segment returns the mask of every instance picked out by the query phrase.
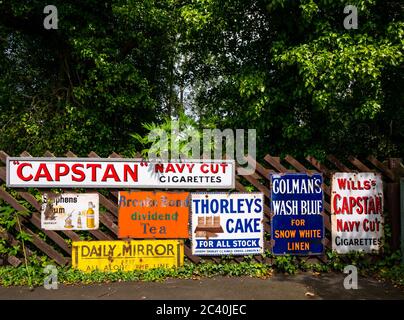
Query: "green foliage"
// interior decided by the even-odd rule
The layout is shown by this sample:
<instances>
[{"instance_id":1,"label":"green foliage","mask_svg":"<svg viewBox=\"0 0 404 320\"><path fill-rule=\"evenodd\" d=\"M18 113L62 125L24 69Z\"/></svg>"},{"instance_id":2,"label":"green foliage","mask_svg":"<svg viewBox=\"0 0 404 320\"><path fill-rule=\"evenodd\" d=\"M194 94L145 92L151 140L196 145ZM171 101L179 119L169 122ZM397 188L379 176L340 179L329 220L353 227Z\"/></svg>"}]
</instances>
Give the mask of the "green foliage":
<instances>
[{"instance_id":1,"label":"green foliage","mask_svg":"<svg viewBox=\"0 0 404 320\"><path fill-rule=\"evenodd\" d=\"M192 149L188 148L189 144L196 143L201 149L202 133L198 128L197 124L193 119L182 112L180 112L177 118L165 117L163 122L161 124L151 123L143 123L142 127L147 130L147 134L143 136L137 133L131 134L132 138L144 148L140 151L140 155L144 158L148 158L150 153L151 153L158 157L170 158L190 158L192 155ZM178 146L177 155L173 153L172 145ZM129 155L135 158L136 150ZM199 153L197 156L199 159Z\"/></svg>"},{"instance_id":2,"label":"green foliage","mask_svg":"<svg viewBox=\"0 0 404 320\"><path fill-rule=\"evenodd\" d=\"M199 277L228 276L247 276L265 278L271 274L271 267L265 264L241 262L243 263L229 263L225 264L205 263L196 265L192 264L187 264L177 269L170 269L158 268L145 271L115 272L104 272L94 271L90 273L86 273L66 267L57 267L58 271L58 282L64 284L76 284L81 283L85 284L124 281L162 281L168 278L180 278L187 279ZM28 274L26 269L22 267L0 267L0 285L6 286L17 285L28 285ZM28 271L32 278L32 284L35 286L42 286L44 281L43 267L38 265L34 266L30 265Z\"/></svg>"},{"instance_id":3,"label":"green foliage","mask_svg":"<svg viewBox=\"0 0 404 320\"><path fill-rule=\"evenodd\" d=\"M400 265L395 265L392 267L387 269L383 269L379 272L381 277L389 280L398 285L403 286L404 286L404 265L402 264Z\"/></svg>"},{"instance_id":4,"label":"green foliage","mask_svg":"<svg viewBox=\"0 0 404 320\"><path fill-rule=\"evenodd\" d=\"M7 231L15 235L16 240L22 241L20 243L28 243L32 241L32 236L26 232L20 229L19 222L20 217L28 216L29 212L24 211L18 212L8 204L2 200L0 200L0 234L5 235L0 237L0 255L5 257L10 256L16 256L17 254L22 252L22 245L13 245L9 244L6 238Z\"/></svg>"},{"instance_id":5,"label":"green foliage","mask_svg":"<svg viewBox=\"0 0 404 320\"><path fill-rule=\"evenodd\" d=\"M173 104L170 100L174 84L172 73L175 54L176 12L170 1L149 1L117 0L101 3L91 0L77 2L56 0L52 4L58 8L59 20L58 30L45 30L43 24L45 3L40 0L26 2L22 5L21 0L0 2L2 17L0 25L0 135L8 138L0 140L0 148L13 155L28 149L32 155L42 155L47 148L56 154L63 154L69 149L82 156L93 150L104 157L113 151L122 152L128 147L129 133L134 132L142 133L141 122L159 120L159 113L167 111Z\"/></svg>"},{"instance_id":6,"label":"green foliage","mask_svg":"<svg viewBox=\"0 0 404 320\"><path fill-rule=\"evenodd\" d=\"M290 274L295 274L298 270L298 266L296 262L297 261L295 257L293 256L287 255L283 255L285 256L276 256L275 259L274 263L273 263L275 268L281 272L287 273Z\"/></svg>"},{"instance_id":7,"label":"green foliage","mask_svg":"<svg viewBox=\"0 0 404 320\"><path fill-rule=\"evenodd\" d=\"M308 263L303 257L299 261L296 257L287 255L273 257L273 264L258 263L251 260L234 263L222 261L221 263L203 262L197 264L187 263L182 267L169 269L159 268L143 271L139 270L127 272L106 272L94 271L90 273L86 273L67 267L58 267L58 282L64 284L85 284L128 281L162 281L168 278L191 279L202 277L227 276L232 277L246 276L264 278L270 277L274 271L293 275L300 271L326 272L335 271L342 272L346 265L356 265L361 275L366 276L374 276L392 281L394 284L403 285L404 273L403 266L399 264L400 258L399 251L382 259L370 259L362 254L354 254L343 257L327 250L328 263ZM14 267L0 267L0 285L6 286L17 285L30 285L28 275L29 271L33 286L42 286L44 279L43 268L52 262L45 258L33 256L27 270L24 266Z\"/></svg>"},{"instance_id":8,"label":"green foliage","mask_svg":"<svg viewBox=\"0 0 404 320\"><path fill-rule=\"evenodd\" d=\"M142 157L147 159L151 154L159 158L176 159L180 158L185 159L195 158L200 159L202 154L209 158L222 158L226 149L222 140L212 136L210 130L205 133L204 130L200 129L197 122L191 117L180 111L177 117L165 117L161 124L151 123L143 123L142 126L147 132L144 136L137 133L131 134L132 138L143 148L140 152L135 149L135 151L125 153L129 156L134 157L140 154ZM206 127L203 129L211 129Z\"/></svg>"},{"instance_id":9,"label":"green foliage","mask_svg":"<svg viewBox=\"0 0 404 320\"><path fill-rule=\"evenodd\" d=\"M359 26L358 30L345 30L343 26L345 2L318 0L292 1L275 0L271 1L230 1L211 0L208 5L201 7L201 1L183 8L187 12L198 13L204 23L197 19L187 25L187 31L183 41L191 57L187 62L190 80L197 89L194 106L203 123L214 123L220 127L257 129L258 144L260 153L304 155L311 154L321 158L328 153L367 155L371 153L384 156L404 154L403 122L398 120L404 117L403 77L402 73L404 40L404 25L402 8L398 1L353 1L349 3L358 6Z\"/></svg>"},{"instance_id":10,"label":"green foliage","mask_svg":"<svg viewBox=\"0 0 404 320\"><path fill-rule=\"evenodd\" d=\"M102 4L96 1L55 0L59 15L59 30L45 30L42 25L44 3L40 0L26 1L10 0L0 2L2 17L0 24L0 131L0 148L13 155L27 149L34 155L42 155L47 148L59 156L70 149L82 157L92 150L104 157L113 151L129 154L149 143L144 135L151 129L168 124L168 120L186 109L198 122L198 128L256 128L260 155L266 153L302 156L309 154L321 158L328 153L386 156L403 156L404 144L404 110L403 73L404 22L401 2L396 0L354 0L349 3L358 7L359 27L356 31L343 28L345 2L324 0L287 1L283 0L200 0L196 1L150 0L145 1L115 0ZM129 139L132 133L138 140Z\"/></svg>"}]
</instances>

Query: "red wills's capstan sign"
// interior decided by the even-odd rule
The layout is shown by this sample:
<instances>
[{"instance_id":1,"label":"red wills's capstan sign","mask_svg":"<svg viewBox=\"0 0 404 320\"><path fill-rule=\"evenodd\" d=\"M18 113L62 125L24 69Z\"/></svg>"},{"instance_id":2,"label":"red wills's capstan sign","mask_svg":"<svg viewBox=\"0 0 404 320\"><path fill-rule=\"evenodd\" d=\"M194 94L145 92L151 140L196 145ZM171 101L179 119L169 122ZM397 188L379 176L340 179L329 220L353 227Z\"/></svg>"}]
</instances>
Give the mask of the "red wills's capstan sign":
<instances>
[{"instance_id":1,"label":"red wills's capstan sign","mask_svg":"<svg viewBox=\"0 0 404 320\"><path fill-rule=\"evenodd\" d=\"M8 157L7 162L7 187L84 187L89 188L93 187L110 188L124 187L147 188L202 188L216 188L229 189L234 188L235 180L235 167L234 160L194 160L162 162L150 162L139 159L104 158L42 158Z\"/></svg>"}]
</instances>

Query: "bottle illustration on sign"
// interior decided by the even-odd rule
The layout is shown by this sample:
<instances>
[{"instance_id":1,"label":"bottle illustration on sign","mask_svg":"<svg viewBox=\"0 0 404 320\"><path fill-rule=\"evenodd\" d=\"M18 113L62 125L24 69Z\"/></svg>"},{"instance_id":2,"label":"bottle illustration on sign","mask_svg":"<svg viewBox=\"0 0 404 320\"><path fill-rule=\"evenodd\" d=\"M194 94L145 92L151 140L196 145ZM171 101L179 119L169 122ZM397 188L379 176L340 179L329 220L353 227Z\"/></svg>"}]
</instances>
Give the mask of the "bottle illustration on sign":
<instances>
[{"instance_id":1,"label":"bottle illustration on sign","mask_svg":"<svg viewBox=\"0 0 404 320\"><path fill-rule=\"evenodd\" d=\"M208 216L206 217L198 217L198 224L195 230L196 237L204 237L207 239L217 237L217 233L224 233L223 229L220 224L220 216Z\"/></svg>"},{"instance_id":2,"label":"bottle illustration on sign","mask_svg":"<svg viewBox=\"0 0 404 320\"><path fill-rule=\"evenodd\" d=\"M95 228L95 217L94 210L93 210L95 207L92 202L89 202L88 205L88 209L86 213L86 222L87 228Z\"/></svg>"},{"instance_id":3,"label":"bottle illustration on sign","mask_svg":"<svg viewBox=\"0 0 404 320\"><path fill-rule=\"evenodd\" d=\"M72 211L65 220L65 225L64 227L68 229L69 229L73 228L72 221Z\"/></svg>"},{"instance_id":4,"label":"bottle illustration on sign","mask_svg":"<svg viewBox=\"0 0 404 320\"><path fill-rule=\"evenodd\" d=\"M77 228L82 228L82 226L81 213L79 210L78 214L77 223Z\"/></svg>"}]
</instances>

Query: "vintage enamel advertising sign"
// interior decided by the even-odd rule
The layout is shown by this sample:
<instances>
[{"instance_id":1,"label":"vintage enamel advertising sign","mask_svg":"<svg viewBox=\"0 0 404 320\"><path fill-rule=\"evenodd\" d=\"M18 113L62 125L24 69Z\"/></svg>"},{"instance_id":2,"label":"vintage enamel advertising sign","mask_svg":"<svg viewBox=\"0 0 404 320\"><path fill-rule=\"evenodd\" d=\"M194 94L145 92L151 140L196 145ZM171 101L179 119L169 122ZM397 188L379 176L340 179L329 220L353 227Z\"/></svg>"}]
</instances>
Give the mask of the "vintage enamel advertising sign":
<instances>
[{"instance_id":1,"label":"vintage enamel advertising sign","mask_svg":"<svg viewBox=\"0 0 404 320\"><path fill-rule=\"evenodd\" d=\"M41 228L47 230L89 230L98 229L99 225L99 198L98 194L88 193L64 193L62 194L46 193L42 195L41 216Z\"/></svg>"},{"instance_id":2,"label":"vintage enamel advertising sign","mask_svg":"<svg viewBox=\"0 0 404 320\"><path fill-rule=\"evenodd\" d=\"M234 160L183 160L179 162L149 162L138 159L103 158L42 158L20 157L7 157L7 187L43 187L47 188L62 187L99 188L115 188L119 187L136 188L198 188L202 186L206 188L233 189L235 182L235 167Z\"/></svg>"},{"instance_id":3,"label":"vintage enamel advertising sign","mask_svg":"<svg viewBox=\"0 0 404 320\"><path fill-rule=\"evenodd\" d=\"M195 255L238 255L261 254L264 248L263 243L263 193L213 193L191 193L192 219L192 253Z\"/></svg>"},{"instance_id":4,"label":"vintage enamel advertising sign","mask_svg":"<svg viewBox=\"0 0 404 320\"><path fill-rule=\"evenodd\" d=\"M381 249L383 242L383 185L381 177L378 173L368 172L370 173L335 173L332 178L331 216L332 228L332 248L338 253L344 254L351 251L376 252Z\"/></svg>"},{"instance_id":5,"label":"vintage enamel advertising sign","mask_svg":"<svg viewBox=\"0 0 404 320\"><path fill-rule=\"evenodd\" d=\"M72 267L87 272L94 270L105 271L122 271L143 270L155 268L165 268L178 267L183 265L184 257L184 246L182 240L136 240L124 241L119 240L115 241L74 241L72 245Z\"/></svg>"},{"instance_id":6,"label":"vintage enamel advertising sign","mask_svg":"<svg viewBox=\"0 0 404 320\"><path fill-rule=\"evenodd\" d=\"M301 255L317 255L322 254L324 249L323 242L324 235L323 208L323 195L322 184L323 180L321 174L286 173L284 174L271 174L271 210L273 214L271 222L272 252L278 255L284 254Z\"/></svg>"},{"instance_id":7,"label":"vintage enamel advertising sign","mask_svg":"<svg viewBox=\"0 0 404 320\"><path fill-rule=\"evenodd\" d=\"M134 191L132 192L119 192L118 203L118 211L119 215L118 222L118 238L189 238L189 192L162 192Z\"/></svg>"}]
</instances>

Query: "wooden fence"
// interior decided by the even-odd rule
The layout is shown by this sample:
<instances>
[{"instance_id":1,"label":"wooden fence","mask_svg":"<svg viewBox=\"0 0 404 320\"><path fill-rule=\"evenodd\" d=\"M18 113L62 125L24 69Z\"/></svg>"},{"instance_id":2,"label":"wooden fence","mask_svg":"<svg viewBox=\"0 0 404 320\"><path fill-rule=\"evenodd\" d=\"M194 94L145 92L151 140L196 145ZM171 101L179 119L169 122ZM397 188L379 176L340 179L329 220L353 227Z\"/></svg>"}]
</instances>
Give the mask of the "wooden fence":
<instances>
[{"instance_id":1,"label":"wooden fence","mask_svg":"<svg viewBox=\"0 0 404 320\"><path fill-rule=\"evenodd\" d=\"M399 249L400 233L400 197L399 180L404 171L401 159L391 158L386 161L381 161L371 156L362 161L352 156L347 158L344 163L331 154L324 163L311 156L306 157L302 162L288 155L283 158L266 155L262 164L249 157L245 159L257 169L253 175L245 176L241 175L243 168L237 167L236 184L236 190L245 192L248 184L252 185L264 194L265 200L264 212L265 216L265 230L267 234L264 248L270 250L269 234L270 230L270 213L269 200L270 196L269 179L269 173L300 172L314 173L318 172L323 173L324 181L324 220L326 241L325 246L331 248L330 194L331 196L330 180L332 173L337 171L348 172L381 172L384 181L385 209L387 220L392 226L392 237L391 244L394 249ZM30 213L26 216L20 217L21 229L31 236L31 241L27 243L26 255L31 256L35 250L41 252L60 265L71 264L71 241L81 240L81 237L85 232L41 230L40 203L31 191L19 188L11 189L5 187L6 177L5 163L8 155L0 150L0 179L3 183L0 189L0 198L19 212L24 211ZM86 237L96 240L112 240L117 239L118 195L118 189L98 190L100 201L100 229L87 231ZM0 230L0 238L4 239L10 246L21 246L21 242L15 236L19 230L17 223L12 231ZM199 263L202 258L192 255L189 239L185 241L185 255L192 262ZM3 257L12 265L17 266L23 262L22 251L14 256ZM309 261L316 261L327 262L327 256L297 257ZM272 263L272 257L261 256L253 256L256 261L267 263ZM222 260L218 257L206 257L202 259L217 262ZM92 151L87 157L92 158L100 157ZM238 262L243 261L243 257L233 257L233 261ZM77 157L71 152L67 152L66 157ZM110 158L120 157L117 153L111 153ZM43 156L54 157L53 153L47 152ZM23 152L21 156L27 157L31 155L27 152ZM96 190L84 189L85 192L95 192ZM47 191L44 189L36 189L41 193ZM76 193L78 190L69 190Z\"/></svg>"}]
</instances>

